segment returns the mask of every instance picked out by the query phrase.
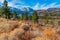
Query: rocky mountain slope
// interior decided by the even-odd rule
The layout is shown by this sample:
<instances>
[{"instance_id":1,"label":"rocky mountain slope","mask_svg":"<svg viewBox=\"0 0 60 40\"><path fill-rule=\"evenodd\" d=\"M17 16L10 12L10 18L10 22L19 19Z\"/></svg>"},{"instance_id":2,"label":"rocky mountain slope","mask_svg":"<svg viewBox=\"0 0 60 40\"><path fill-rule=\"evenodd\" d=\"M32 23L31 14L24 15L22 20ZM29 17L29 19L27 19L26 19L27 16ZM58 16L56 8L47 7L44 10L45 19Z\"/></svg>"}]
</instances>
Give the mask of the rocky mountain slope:
<instances>
[{"instance_id":1,"label":"rocky mountain slope","mask_svg":"<svg viewBox=\"0 0 60 40\"><path fill-rule=\"evenodd\" d=\"M41 16L45 16L46 14L51 15L49 14L56 15L60 15L60 8L50 8L46 10L37 10L38 14Z\"/></svg>"},{"instance_id":2,"label":"rocky mountain slope","mask_svg":"<svg viewBox=\"0 0 60 40\"><path fill-rule=\"evenodd\" d=\"M9 8L11 12L14 12L15 11L18 15L24 13L32 14L31 13L35 11L31 8L29 7L18 8L20 9L11 7Z\"/></svg>"}]
</instances>

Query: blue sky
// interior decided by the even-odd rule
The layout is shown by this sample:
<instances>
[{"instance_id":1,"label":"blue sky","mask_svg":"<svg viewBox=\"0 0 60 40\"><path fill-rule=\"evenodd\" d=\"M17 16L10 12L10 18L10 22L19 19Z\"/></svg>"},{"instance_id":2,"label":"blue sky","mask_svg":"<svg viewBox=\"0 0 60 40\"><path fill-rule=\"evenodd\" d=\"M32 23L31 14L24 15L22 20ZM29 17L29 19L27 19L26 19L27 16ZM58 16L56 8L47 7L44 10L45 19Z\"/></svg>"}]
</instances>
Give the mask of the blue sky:
<instances>
[{"instance_id":1,"label":"blue sky","mask_svg":"<svg viewBox=\"0 0 60 40\"><path fill-rule=\"evenodd\" d=\"M8 6L14 7L17 8L26 7L30 7L36 10L42 9L55 8L60 8L60 0L7 0L8 2ZM4 0L0 0L0 6L2 4Z\"/></svg>"}]
</instances>

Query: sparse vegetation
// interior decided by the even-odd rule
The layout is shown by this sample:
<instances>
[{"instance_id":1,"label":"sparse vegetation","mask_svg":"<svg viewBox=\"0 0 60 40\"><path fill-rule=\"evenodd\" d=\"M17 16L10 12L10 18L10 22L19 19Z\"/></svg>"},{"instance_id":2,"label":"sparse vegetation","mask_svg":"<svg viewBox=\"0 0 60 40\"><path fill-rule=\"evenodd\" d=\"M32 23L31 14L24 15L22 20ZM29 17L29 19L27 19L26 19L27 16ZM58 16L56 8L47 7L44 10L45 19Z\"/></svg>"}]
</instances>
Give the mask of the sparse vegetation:
<instances>
[{"instance_id":1,"label":"sparse vegetation","mask_svg":"<svg viewBox=\"0 0 60 40\"><path fill-rule=\"evenodd\" d=\"M27 13L23 13L22 16L22 20L28 20L28 16Z\"/></svg>"},{"instance_id":2,"label":"sparse vegetation","mask_svg":"<svg viewBox=\"0 0 60 40\"><path fill-rule=\"evenodd\" d=\"M46 24L48 24L49 20L50 19L46 19L45 25Z\"/></svg>"},{"instance_id":3,"label":"sparse vegetation","mask_svg":"<svg viewBox=\"0 0 60 40\"><path fill-rule=\"evenodd\" d=\"M58 21L58 25L60 25L60 21Z\"/></svg>"},{"instance_id":4,"label":"sparse vegetation","mask_svg":"<svg viewBox=\"0 0 60 40\"><path fill-rule=\"evenodd\" d=\"M59 28L60 24L60 15L53 14L48 12L43 16L38 15L37 11L34 11L31 16L28 16L28 13L26 12L18 16L16 12L14 11L15 12L10 12L9 8L8 7L8 2L5 0L4 0L3 5L0 9L0 40L60 40L60 26ZM52 27L53 25L53 29ZM45 12L46 12L46 11L45 10ZM12 19L14 20L11 20ZM58 24L58 25L57 26L57 24Z\"/></svg>"},{"instance_id":5,"label":"sparse vegetation","mask_svg":"<svg viewBox=\"0 0 60 40\"><path fill-rule=\"evenodd\" d=\"M2 8L0 8L0 12L2 17L9 19L10 19L11 14L8 7L8 2L5 0L4 1Z\"/></svg>"},{"instance_id":6,"label":"sparse vegetation","mask_svg":"<svg viewBox=\"0 0 60 40\"><path fill-rule=\"evenodd\" d=\"M37 22L38 22L38 15L36 11L32 14L32 21Z\"/></svg>"}]
</instances>

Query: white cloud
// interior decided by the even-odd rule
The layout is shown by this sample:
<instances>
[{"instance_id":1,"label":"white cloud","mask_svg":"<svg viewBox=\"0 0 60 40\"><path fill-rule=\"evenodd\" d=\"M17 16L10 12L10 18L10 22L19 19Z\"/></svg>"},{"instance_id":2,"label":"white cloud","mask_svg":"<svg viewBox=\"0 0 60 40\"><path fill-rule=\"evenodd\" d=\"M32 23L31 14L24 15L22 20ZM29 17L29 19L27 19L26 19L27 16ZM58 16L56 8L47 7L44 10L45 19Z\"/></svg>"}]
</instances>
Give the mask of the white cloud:
<instances>
[{"instance_id":1,"label":"white cloud","mask_svg":"<svg viewBox=\"0 0 60 40\"><path fill-rule=\"evenodd\" d=\"M53 7L57 6L56 3L52 3L48 5L46 6L48 7Z\"/></svg>"},{"instance_id":2,"label":"white cloud","mask_svg":"<svg viewBox=\"0 0 60 40\"><path fill-rule=\"evenodd\" d=\"M19 0L13 0L10 2L8 2L8 6L18 8L29 7L30 7L30 6L23 4L25 3ZM19 3L17 6L16 3Z\"/></svg>"},{"instance_id":3,"label":"white cloud","mask_svg":"<svg viewBox=\"0 0 60 40\"><path fill-rule=\"evenodd\" d=\"M8 6L12 7L16 7L16 5L14 3L10 2L8 2Z\"/></svg>"},{"instance_id":4,"label":"white cloud","mask_svg":"<svg viewBox=\"0 0 60 40\"><path fill-rule=\"evenodd\" d=\"M15 5L15 3L9 2L8 1L8 6L18 8L22 5Z\"/></svg>"},{"instance_id":5,"label":"white cloud","mask_svg":"<svg viewBox=\"0 0 60 40\"><path fill-rule=\"evenodd\" d=\"M60 4L55 3L47 4L49 5L43 4L42 5L38 3L32 8L36 10L43 9L54 8L59 7L60 5Z\"/></svg>"},{"instance_id":6,"label":"white cloud","mask_svg":"<svg viewBox=\"0 0 60 40\"><path fill-rule=\"evenodd\" d=\"M3 3L4 0L0 0L0 3Z\"/></svg>"},{"instance_id":7,"label":"white cloud","mask_svg":"<svg viewBox=\"0 0 60 40\"><path fill-rule=\"evenodd\" d=\"M13 7L14 7L18 8L19 6L24 5L24 4L25 3L20 0L13 0L9 2L10 1L6 0L8 1L8 6ZM2 4L4 0L0 0L1 5Z\"/></svg>"},{"instance_id":8,"label":"white cloud","mask_svg":"<svg viewBox=\"0 0 60 40\"><path fill-rule=\"evenodd\" d=\"M38 3L32 8L36 10L41 8L39 8L40 6L40 4Z\"/></svg>"},{"instance_id":9,"label":"white cloud","mask_svg":"<svg viewBox=\"0 0 60 40\"><path fill-rule=\"evenodd\" d=\"M8 6L17 8L24 7L30 7L36 10L43 9L53 8L56 7L60 7L60 4L54 3L56 2L52 3L48 4L48 6L45 2L44 4L36 3L36 5L32 7L24 4L25 3L20 0L13 0L10 2L8 2ZM4 0L0 0L0 3L3 3ZM47 1L48 0L46 0L46 1Z\"/></svg>"},{"instance_id":10,"label":"white cloud","mask_svg":"<svg viewBox=\"0 0 60 40\"><path fill-rule=\"evenodd\" d=\"M10 2L8 2L8 6L18 8L22 5L24 5L24 3L23 3L19 0L13 0Z\"/></svg>"},{"instance_id":11,"label":"white cloud","mask_svg":"<svg viewBox=\"0 0 60 40\"><path fill-rule=\"evenodd\" d=\"M15 4L17 3L21 4L25 4L20 0L12 0L11 2Z\"/></svg>"},{"instance_id":12,"label":"white cloud","mask_svg":"<svg viewBox=\"0 0 60 40\"><path fill-rule=\"evenodd\" d=\"M8 2L8 6L12 6L13 8L14 4L13 2L12 2ZM4 0L0 0L1 5L2 4Z\"/></svg>"},{"instance_id":13,"label":"white cloud","mask_svg":"<svg viewBox=\"0 0 60 40\"><path fill-rule=\"evenodd\" d=\"M10 2L8 2L8 6L14 6L14 4Z\"/></svg>"}]
</instances>

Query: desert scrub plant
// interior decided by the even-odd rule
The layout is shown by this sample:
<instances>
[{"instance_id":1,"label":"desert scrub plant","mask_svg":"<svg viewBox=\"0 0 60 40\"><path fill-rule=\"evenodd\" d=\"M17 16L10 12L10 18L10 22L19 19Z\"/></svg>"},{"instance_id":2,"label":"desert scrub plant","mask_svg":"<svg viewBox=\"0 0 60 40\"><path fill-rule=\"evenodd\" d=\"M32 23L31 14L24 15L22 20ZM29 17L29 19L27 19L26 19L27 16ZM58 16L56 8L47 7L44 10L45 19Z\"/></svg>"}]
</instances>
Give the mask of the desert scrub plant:
<instances>
[{"instance_id":1,"label":"desert scrub plant","mask_svg":"<svg viewBox=\"0 0 60 40\"><path fill-rule=\"evenodd\" d=\"M24 30L20 29L16 29L12 31L11 31L9 36L9 40L17 40L17 38L20 40L21 38L21 36L24 32Z\"/></svg>"},{"instance_id":2,"label":"desert scrub plant","mask_svg":"<svg viewBox=\"0 0 60 40\"><path fill-rule=\"evenodd\" d=\"M0 24L0 30L3 30L1 31L0 32L6 32L10 31L10 25L8 24Z\"/></svg>"},{"instance_id":3,"label":"desert scrub plant","mask_svg":"<svg viewBox=\"0 0 60 40\"><path fill-rule=\"evenodd\" d=\"M53 31L49 29L45 29L43 32L46 36L50 38L54 36L55 35L54 31Z\"/></svg>"},{"instance_id":4,"label":"desert scrub plant","mask_svg":"<svg viewBox=\"0 0 60 40\"><path fill-rule=\"evenodd\" d=\"M58 32L56 33L60 35L60 31L56 31Z\"/></svg>"},{"instance_id":5,"label":"desert scrub plant","mask_svg":"<svg viewBox=\"0 0 60 40\"><path fill-rule=\"evenodd\" d=\"M3 32L0 36L0 40L8 40L8 34L4 33Z\"/></svg>"},{"instance_id":6,"label":"desert scrub plant","mask_svg":"<svg viewBox=\"0 0 60 40\"><path fill-rule=\"evenodd\" d=\"M46 24L48 24L49 20L50 19L44 19L46 20L45 23Z\"/></svg>"},{"instance_id":7,"label":"desert scrub plant","mask_svg":"<svg viewBox=\"0 0 60 40\"><path fill-rule=\"evenodd\" d=\"M12 28L11 31L12 31L19 27L19 25L17 24L13 25L10 27Z\"/></svg>"},{"instance_id":8,"label":"desert scrub plant","mask_svg":"<svg viewBox=\"0 0 60 40\"><path fill-rule=\"evenodd\" d=\"M29 29L29 27L25 25L24 24L23 29L26 31L30 30Z\"/></svg>"},{"instance_id":9,"label":"desert scrub plant","mask_svg":"<svg viewBox=\"0 0 60 40\"><path fill-rule=\"evenodd\" d=\"M51 20L48 22L52 25L54 25L54 21L52 20Z\"/></svg>"},{"instance_id":10,"label":"desert scrub plant","mask_svg":"<svg viewBox=\"0 0 60 40\"><path fill-rule=\"evenodd\" d=\"M20 26L17 24L13 26L15 27L13 28L18 28Z\"/></svg>"},{"instance_id":11,"label":"desert scrub plant","mask_svg":"<svg viewBox=\"0 0 60 40\"><path fill-rule=\"evenodd\" d=\"M5 23L4 22L0 24L0 30L1 34L3 32L9 32L15 29L16 28L18 28L18 24L15 24Z\"/></svg>"},{"instance_id":12,"label":"desert scrub plant","mask_svg":"<svg viewBox=\"0 0 60 40\"><path fill-rule=\"evenodd\" d=\"M48 17L44 16L39 16L40 19L46 19Z\"/></svg>"},{"instance_id":13,"label":"desert scrub plant","mask_svg":"<svg viewBox=\"0 0 60 40\"><path fill-rule=\"evenodd\" d=\"M60 21L58 21L58 25L60 25Z\"/></svg>"}]
</instances>

